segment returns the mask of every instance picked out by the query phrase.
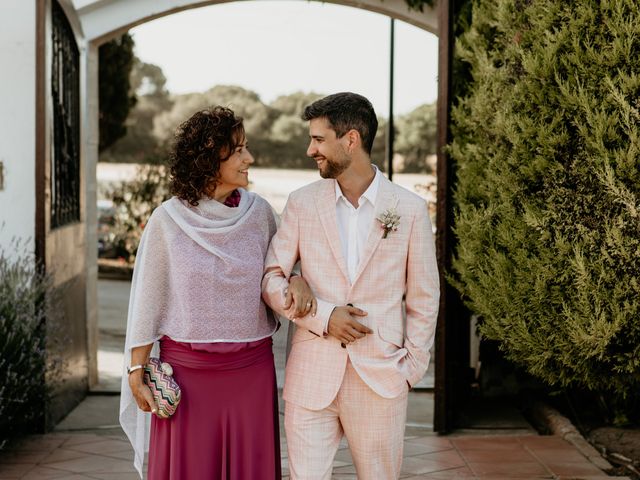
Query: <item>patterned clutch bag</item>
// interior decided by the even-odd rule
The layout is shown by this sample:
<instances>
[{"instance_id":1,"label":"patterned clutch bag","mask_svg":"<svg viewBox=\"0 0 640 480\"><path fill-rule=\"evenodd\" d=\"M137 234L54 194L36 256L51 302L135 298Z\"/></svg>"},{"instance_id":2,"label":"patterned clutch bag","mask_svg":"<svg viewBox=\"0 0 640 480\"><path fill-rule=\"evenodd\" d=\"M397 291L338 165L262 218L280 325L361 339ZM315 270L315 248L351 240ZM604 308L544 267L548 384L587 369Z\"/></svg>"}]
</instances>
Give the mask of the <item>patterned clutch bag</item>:
<instances>
[{"instance_id":1,"label":"patterned clutch bag","mask_svg":"<svg viewBox=\"0 0 640 480\"><path fill-rule=\"evenodd\" d=\"M157 408L157 415L162 418L168 418L174 414L181 398L181 391L179 386L173 378L173 371L170 364L161 362L158 358L151 357L144 370L144 381L149 387L153 395Z\"/></svg>"}]
</instances>

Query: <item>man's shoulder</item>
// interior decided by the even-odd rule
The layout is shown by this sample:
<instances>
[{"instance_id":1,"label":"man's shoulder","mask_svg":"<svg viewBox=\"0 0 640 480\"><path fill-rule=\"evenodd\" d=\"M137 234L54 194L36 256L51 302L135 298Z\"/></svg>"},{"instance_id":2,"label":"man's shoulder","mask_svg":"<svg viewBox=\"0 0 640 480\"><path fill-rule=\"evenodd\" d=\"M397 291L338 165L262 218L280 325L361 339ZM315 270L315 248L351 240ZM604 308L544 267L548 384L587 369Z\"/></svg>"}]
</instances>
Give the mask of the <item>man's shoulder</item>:
<instances>
[{"instance_id":1,"label":"man's shoulder","mask_svg":"<svg viewBox=\"0 0 640 480\"><path fill-rule=\"evenodd\" d=\"M426 200L417 194L395 183L389 182L394 193L398 198L399 202L406 206L419 209L425 208L426 204Z\"/></svg>"},{"instance_id":2,"label":"man's shoulder","mask_svg":"<svg viewBox=\"0 0 640 480\"><path fill-rule=\"evenodd\" d=\"M314 197L321 191L327 188L330 188L333 184L334 180L330 179L320 179L297 189L292 192L289 196L289 201L297 201L301 199L307 199L310 197Z\"/></svg>"}]
</instances>

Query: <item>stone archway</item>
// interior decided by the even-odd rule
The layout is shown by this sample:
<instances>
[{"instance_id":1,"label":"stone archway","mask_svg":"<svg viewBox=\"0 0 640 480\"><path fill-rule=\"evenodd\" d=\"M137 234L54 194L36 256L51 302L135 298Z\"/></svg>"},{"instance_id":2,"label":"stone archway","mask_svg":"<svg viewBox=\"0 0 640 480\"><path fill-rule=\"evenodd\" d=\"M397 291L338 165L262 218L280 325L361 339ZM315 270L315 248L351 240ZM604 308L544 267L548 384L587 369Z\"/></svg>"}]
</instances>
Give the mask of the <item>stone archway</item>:
<instances>
[{"instance_id":1,"label":"stone archway","mask_svg":"<svg viewBox=\"0 0 640 480\"><path fill-rule=\"evenodd\" d=\"M190 1L184 0L138 0L134 2L123 0L76 0L77 13L86 44L85 57L84 87L86 94L85 144L86 226L87 245L97 245L96 178L96 167L98 159L98 139L99 135L98 116L99 111L98 98L98 48L102 44L138 25L185 10L223 3L228 3L229 0ZM406 22L437 35L438 27L438 17L435 9L427 8L422 12L410 10L404 0L337 0L331 0L331 3L358 8L386 15ZM87 325L89 356L89 385L97 383L97 351L98 339L97 316L97 254L89 247L87 254L88 283L87 288Z\"/></svg>"},{"instance_id":2,"label":"stone archway","mask_svg":"<svg viewBox=\"0 0 640 480\"><path fill-rule=\"evenodd\" d=\"M98 321L97 316L97 252L92 246L97 244L97 220L96 201L97 191L96 168L98 160L99 123L98 86L98 48L102 44L138 25L185 10L229 2L235 0L215 0L199 1L177 0L138 0L134 2L126 0L72 0L76 8L77 19L83 35L83 71L82 78L85 102L84 109L84 122L85 133L83 137L86 225L86 278L87 334L89 361L89 385L97 384ZM370 11L401 20L436 35L442 28L442 9L425 7L423 12L410 10L404 0L327 0L332 3ZM443 391L446 384L442 379L438 388L438 377L443 378L444 368L440 374L436 370L436 415L445 408L443 401L438 406L439 391ZM444 215L438 223L438 231L448 231L449 215ZM443 158L439 153L438 181L440 187ZM445 202L439 194L439 213ZM440 252L446 252L441 240L438 244ZM436 369L444 358L439 356ZM443 95L440 85L439 96ZM436 418L436 424L443 423Z\"/></svg>"},{"instance_id":3,"label":"stone archway","mask_svg":"<svg viewBox=\"0 0 640 480\"><path fill-rule=\"evenodd\" d=\"M187 10L215 4L228 3L235 0L207 0L203 1L173 0L138 0L134 2L123 0L76 0L77 10L86 42L97 46L123 33L136 26L161 17ZM422 12L409 9L404 0L328 0L332 3L366 10L378 13L404 21L436 35L438 34L438 18L435 8L425 8Z\"/></svg>"}]
</instances>

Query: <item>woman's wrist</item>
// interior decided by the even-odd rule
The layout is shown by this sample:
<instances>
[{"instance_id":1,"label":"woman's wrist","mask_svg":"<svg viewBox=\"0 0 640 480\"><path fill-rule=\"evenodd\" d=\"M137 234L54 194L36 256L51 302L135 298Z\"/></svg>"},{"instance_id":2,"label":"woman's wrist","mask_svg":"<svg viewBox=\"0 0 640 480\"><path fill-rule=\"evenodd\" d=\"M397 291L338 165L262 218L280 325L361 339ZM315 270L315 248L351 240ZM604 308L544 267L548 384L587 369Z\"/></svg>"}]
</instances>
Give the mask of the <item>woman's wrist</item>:
<instances>
[{"instance_id":1,"label":"woman's wrist","mask_svg":"<svg viewBox=\"0 0 640 480\"><path fill-rule=\"evenodd\" d=\"M144 369L140 369L130 373L128 377L130 383L135 383L135 384L144 382L143 381L144 375Z\"/></svg>"},{"instance_id":2,"label":"woman's wrist","mask_svg":"<svg viewBox=\"0 0 640 480\"><path fill-rule=\"evenodd\" d=\"M146 365L142 363L134 365L132 365L129 367L127 367L127 374L130 375L136 371L144 369Z\"/></svg>"}]
</instances>

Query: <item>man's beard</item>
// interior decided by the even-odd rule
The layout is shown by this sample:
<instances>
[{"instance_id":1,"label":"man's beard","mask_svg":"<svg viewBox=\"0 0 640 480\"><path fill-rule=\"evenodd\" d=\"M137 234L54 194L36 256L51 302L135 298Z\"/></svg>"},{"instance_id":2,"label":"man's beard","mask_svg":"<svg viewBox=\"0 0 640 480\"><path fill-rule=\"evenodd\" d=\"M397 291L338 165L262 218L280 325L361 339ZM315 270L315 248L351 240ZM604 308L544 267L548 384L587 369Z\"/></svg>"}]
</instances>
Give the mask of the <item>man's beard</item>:
<instances>
[{"instance_id":1,"label":"man's beard","mask_svg":"<svg viewBox=\"0 0 640 480\"><path fill-rule=\"evenodd\" d=\"M351 159L346 155L339 161L331 160L325 157L325 165L324 169L319 169L320 176L323 178L330 178L334 179L342 173L349 167L351 163Z\"/></svg>"}]
</instances>

